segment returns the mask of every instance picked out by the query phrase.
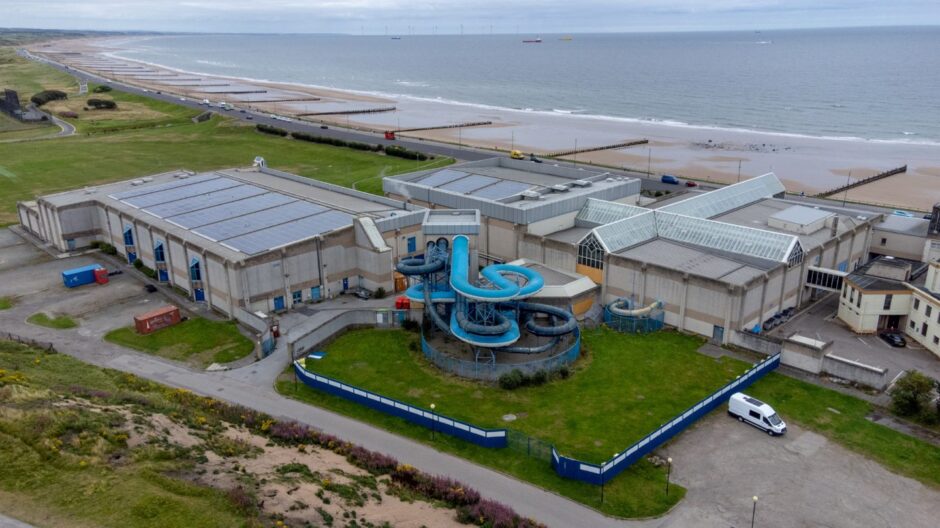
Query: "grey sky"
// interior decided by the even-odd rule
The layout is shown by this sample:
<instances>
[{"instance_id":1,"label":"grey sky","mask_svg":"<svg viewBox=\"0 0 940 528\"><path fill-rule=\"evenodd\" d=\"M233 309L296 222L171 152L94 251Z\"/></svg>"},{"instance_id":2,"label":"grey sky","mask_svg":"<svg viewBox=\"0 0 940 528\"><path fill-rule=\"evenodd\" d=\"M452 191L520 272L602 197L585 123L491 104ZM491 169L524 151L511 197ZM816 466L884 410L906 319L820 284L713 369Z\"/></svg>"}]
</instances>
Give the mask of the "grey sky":
<instances>
[{"instance_id":1,"label":"grey sky","mask_svg":"<svg viewBox=\"0 0 940 528\"><path fill-rule=\"evenodd\" d=\"M536 33L752 29L852 26L940 24L940 0L508 0L107 0L0 0L1 25L7 27L32 27L76 29L230 32L330 32L383 34L387 31L392 34L423 33L460 33L462 23L465 33L511 32Z\"/></svg>"}]
</instances>

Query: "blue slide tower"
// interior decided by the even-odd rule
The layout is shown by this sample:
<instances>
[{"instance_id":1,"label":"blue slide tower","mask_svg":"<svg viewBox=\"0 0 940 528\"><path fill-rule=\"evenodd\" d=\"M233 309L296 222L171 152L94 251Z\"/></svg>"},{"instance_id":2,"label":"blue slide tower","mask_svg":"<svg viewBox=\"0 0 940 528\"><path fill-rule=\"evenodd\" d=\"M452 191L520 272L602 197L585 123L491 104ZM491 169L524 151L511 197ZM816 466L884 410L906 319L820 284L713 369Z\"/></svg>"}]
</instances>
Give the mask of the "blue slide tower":
<instances>
[{"instance_id":1,"label":"blue slide tower","mask_svg":"<svg viewBox=\"0 0 940 528\"><path fill-rule=\"evenodd\" d=\"M396 269L405 276L418 278L419 282L409 287L405 294L411 301L424 303L424 311L437 328L474 347L519 354L537 354L550 350L567 334L577 331L577 321L571 312L551 305L527 302L525 300L541 291L545 280L535 271L521 266L496 264L483 268L479 275L471 271L469 240L464 234L453 237L453 247L449 249L448 239L443 237L427 243L426 254L422 257L403 259ZM549 338L546 342L532 346L521 346L517 343L523 336L522 330L536 336ZM536 320L536 314L548 315L548 324Z\"/></svg>"}]
</instances>

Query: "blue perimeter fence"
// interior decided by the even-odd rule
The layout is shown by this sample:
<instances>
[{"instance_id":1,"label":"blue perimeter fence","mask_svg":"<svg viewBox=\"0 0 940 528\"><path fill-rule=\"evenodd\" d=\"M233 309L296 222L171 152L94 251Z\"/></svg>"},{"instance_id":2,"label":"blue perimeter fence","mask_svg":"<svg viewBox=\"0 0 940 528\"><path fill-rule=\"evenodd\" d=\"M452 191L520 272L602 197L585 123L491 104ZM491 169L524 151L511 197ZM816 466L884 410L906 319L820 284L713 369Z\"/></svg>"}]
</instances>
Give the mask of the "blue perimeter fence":
<instances>
[{"instance_id":1,"label":"blue perimeter fence","mask_svg":"<svg viewBox=\"0 0 940 528\"><path fill-rule=\"evenodd\" d=\"M580 354L580 327L573 335L573 341L567 349L551 357L534 360L523 363L485 363L459 359L440 352L433 347L425 338L423 331L421 337L421 344L423 353L426 359L444 371L466 378L495 382L501 376L514 370L518 370L526 374L532 374L540 370L551 371L573 363L577 360Z\"/></svg>"},{"instance_id":2,"label":"blue perimeter fence","mask_svg":"<svg viewBox=\"0 0 940 528\"><path fill-rule=\"evenodd\" d=\"M294 361L295 374L308 386L394 416L399 417L437 432L450 435L486 448L502 448L507 446L507 429L485 429L424 409L340 382L334 379L308 371L299 361Z\"/></svg>"},{"instance_id":3,"label":"blue perimeter fence","mask_svg":"<svg viewBox=\"0 0 940 528\"><path fill-rule=\"evenodd\" d=\"M634 463L682 431L703 416L728 401L732 394L743 390L777 367L780 362L780 353L761 361L741 376L660 427L608 461L600 465L588 463L560 455L553 446L552 451L552 467L560 476L597 485L602 485L615 477Z\"/></svg>"}]
</instances>

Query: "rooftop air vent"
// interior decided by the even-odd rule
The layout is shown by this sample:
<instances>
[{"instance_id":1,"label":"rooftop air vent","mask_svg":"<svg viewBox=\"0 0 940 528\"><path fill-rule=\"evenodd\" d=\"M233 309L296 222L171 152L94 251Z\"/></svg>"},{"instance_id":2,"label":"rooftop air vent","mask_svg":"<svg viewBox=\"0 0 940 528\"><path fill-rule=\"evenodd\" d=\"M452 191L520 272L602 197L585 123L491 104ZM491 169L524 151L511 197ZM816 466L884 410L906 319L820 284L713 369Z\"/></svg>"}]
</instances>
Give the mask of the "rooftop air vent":
<instances>
[{"instance_id":1,"label":"rooftop air vent","mask_svg":"<svg viewBox=\"0 0 940 528\"><path fill-rule=\"evenodd\" d=\"M152 182L153 180L153 178L148 176L140 179L144 182Z\"/></svg>"},{"instance_id":2,"label":"rooftop air vent","mask_svg":"<svg viewBox=\"0 0 940 528\"><path fill-rule=\"evenodd\" d=\"M135 179L137 180L132 180L131 183L132 186L138 186L144 183L144 181L139 179Z\"/></svg>"},{"instance_id":3,"label":"rooftop air vent","mask_svg":"<svg viewBox=\"0 0 940 528\"><path fill-rule=\"evenodd\" d=\"M575 180L571 182L571 185L578 187L589 187L593 184L589 181L585 180Z\"/></svg>"},{"instance_id":4,"label":"rooftop air vent","mask_svg":"<svg viewBox=\"0 0 940 528\"><path fill-rule=\"evenodd\" d=\"M541 199L541 194L535 191L523 191L521 194L524 200L537 200Z\"/></svg>"},{"instance_id":5,"label":"rooftop air vent","mask_svg":"<svg viewBox=\"0 0 940 528\"><path fill-rule=\"evenodd\" d=\"M555 192L566 192L570 189L567 185L561 184L556 184L551 187L551 189Z\"/></svg>"}]
</instances>

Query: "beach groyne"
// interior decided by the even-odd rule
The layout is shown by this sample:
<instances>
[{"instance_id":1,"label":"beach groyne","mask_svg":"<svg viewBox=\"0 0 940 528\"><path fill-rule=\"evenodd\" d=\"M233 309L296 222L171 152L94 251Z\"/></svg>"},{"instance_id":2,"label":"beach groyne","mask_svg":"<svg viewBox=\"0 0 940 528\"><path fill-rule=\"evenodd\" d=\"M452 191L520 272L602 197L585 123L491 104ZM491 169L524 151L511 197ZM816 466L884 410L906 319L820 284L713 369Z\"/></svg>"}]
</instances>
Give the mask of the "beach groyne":
<instances>
[{"instance_id":1,"label":"beach groyne","mask_svg":"<svg viewBox=\"0 0 940 528\"><path fill-rule=\"evenodd\" d=\"M559 151L544 154L545 157L560 157L583 153L605 150L617 149L640 145L649 143L649 139L638 139L612 144Z\"/></svg>"},{"instance_id":2,"label":"beach groyne","mask_svg":"<svg viewBox=\"0 0 940 528\"><path fill-rule=\"evenodd\" d=\"M895 175L907 172L908 165L905 165L865 178L816 194L816 197L823 198L827 198L833 195L876 181Z\"/></svg>"},{"instance_id":3,"label":"beach groyne","mask_svg":"<svg viewBox=\"0 0 940 528\"><path fill-rule=\"evenodd\" d=\"M396 133L424 131L470 127L491 125L493 121L481 121L477 122L470 122L445 125L400 129L395 130Z\"/></svg>"},{"instance_id":4,"label":"beach groyne","mask_svg":"<svg viewBox=\"0 0 940 528\"><path fill-rule=\"evenodd\" d=\"M388 106L390 107L385 107L361 109L342 110L319 112L312 112L300 113L296 115L303 117L312 116L344 115L346 115L376 113L388 112L397 110L395 106Z\"/></svg>"}]
</instances>

